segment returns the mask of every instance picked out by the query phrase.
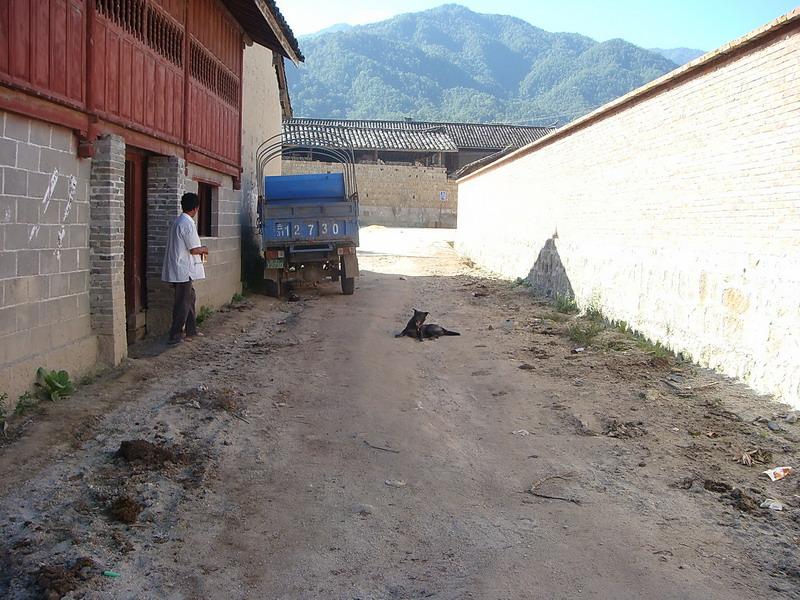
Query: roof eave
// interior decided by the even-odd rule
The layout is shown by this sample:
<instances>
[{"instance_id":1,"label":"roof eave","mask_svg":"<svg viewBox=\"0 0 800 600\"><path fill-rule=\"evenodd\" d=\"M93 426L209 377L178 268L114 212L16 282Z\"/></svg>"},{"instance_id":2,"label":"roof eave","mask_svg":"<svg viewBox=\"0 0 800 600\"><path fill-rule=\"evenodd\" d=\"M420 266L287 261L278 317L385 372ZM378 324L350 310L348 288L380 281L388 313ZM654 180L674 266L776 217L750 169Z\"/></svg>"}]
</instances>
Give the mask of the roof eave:
<instances>
[{"instance_id":1,"label":"roof eave","mask_svg":"<svg viewBox=\"0 0 800 600\"><path fill-rule=\"evenodd\" d=\"M280 44L284 52L286 57L290 59L295 65L299 65L303 60L301 56L295 51L291 43L269 7L264 0L255 0L255 4L259 11L267 22Z\"/></svg>"}]
</instances>

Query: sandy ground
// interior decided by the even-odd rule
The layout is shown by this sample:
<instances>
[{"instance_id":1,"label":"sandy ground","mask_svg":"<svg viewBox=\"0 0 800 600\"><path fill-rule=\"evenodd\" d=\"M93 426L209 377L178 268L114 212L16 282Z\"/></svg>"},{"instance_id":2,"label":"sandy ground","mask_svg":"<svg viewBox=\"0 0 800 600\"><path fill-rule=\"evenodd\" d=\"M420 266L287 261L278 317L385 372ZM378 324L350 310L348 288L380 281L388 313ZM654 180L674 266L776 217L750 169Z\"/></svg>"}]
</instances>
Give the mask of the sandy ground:
<instances>
[{"instance_id":1,"label":"sandy ground","mask_svg":"<svg viewBox=\"0 0 800 600\"><path fill-rule=\"evenodd\" d=\"M80 387L73 396L12 420L0 452L0 597L341 599L678 599L799 598L800 472L773 483L760 472L769 467L797 464L800 427L787 410L711 373L651 354L616 329L601 331L581 353L567 335L571 328L592 326L588 319L564 315L533 299L524 287L497 280L459 260L448 242L449 231L363 229L360 278L355 296L343 297L333 285L302 291L296 304L258 297L213 315L204 326L207 338L169 349L157 342L135 347L125 366ZM431 312L430 320L462 335L423 342L394 338L414 308ZM137 459L118 455L121 441L146 440L157 446ZM766 497L783 502L782 512L758 507ZM757 460L751 467L732 460L747 450Z\"/></svg>"}]
</instances>

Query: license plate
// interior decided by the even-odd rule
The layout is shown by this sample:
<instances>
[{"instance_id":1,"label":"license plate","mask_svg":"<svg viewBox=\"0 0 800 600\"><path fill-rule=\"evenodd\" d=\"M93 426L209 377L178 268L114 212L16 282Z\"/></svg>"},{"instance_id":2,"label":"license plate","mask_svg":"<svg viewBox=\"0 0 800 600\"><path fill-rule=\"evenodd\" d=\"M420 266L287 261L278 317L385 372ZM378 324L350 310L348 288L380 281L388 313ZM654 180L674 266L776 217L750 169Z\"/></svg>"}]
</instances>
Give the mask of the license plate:
<instances>
[{"instance_id":1,"label":"license plate","mask_svg":"<svg viewBox=\"0 0 800 600\"><path fill-rule=\"evenodd\" d=\"M345 221L319 221L319 231L321 237L336 237L345 235Z\"/></svg>"},{"instance_id":2,"label":"license plate","mask_svg":"<svg viewBox=\"0 0 800 600\"><path fill-rule=\"evenodd\" d=\"M267 259L265 268L270 269L284 269L284 259Z\"/></svg>"}]
</instances>

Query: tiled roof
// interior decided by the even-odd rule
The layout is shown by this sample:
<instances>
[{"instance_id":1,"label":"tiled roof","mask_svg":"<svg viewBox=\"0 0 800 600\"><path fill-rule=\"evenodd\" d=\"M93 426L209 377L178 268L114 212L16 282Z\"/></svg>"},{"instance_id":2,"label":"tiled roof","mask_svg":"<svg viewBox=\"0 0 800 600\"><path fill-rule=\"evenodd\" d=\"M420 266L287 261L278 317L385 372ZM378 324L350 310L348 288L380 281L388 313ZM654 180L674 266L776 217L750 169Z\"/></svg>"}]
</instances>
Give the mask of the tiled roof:
<instances>
[{"instance_id":1,"label":"tiled roof","mask_svg":"<svg viewBox=\"0 0 800 600\"><path fill-rule=\"evenodd\" d=\"M475 149L500 150L510 146L517 148L524 146L550 133L555 128L492 124L446 123L442 123L459 149Z\"/></svg>"},{"instance_id":2,"label":"tiled roof","mask_svg":"<svg viewBox=\"0 0 800 600\"><path fill-rule=\"evenodd\" d=\"M402 132L439 131L446 133L451 145L460 150L466 149L501 150L509 146L516 148L524 146L540 138L554 130L553 128L497 124L437 122L427 122L408 120L399 121L377 120L349 120L296 118L285 123L284 128L305 125L325 128L350 129L365 131L385 132L397 135ZM375 149L395 149L385 146L368 146Z\"/></svg>"},{"instance_id":3,"label":"tiled roof","mask_svg":"<svg viewBox=\"0 0 800 600\"><path fill-rule=\"evenodd\" d=\"M222 0L239 23L253 40L262 45L290 58L293 52L298 61L304 60L297 41L291 29L276 4L274 0ZM259 1L264 6L260 7L268 10L274 18L281 34L291 48L291 53L287 51L273 32L270 24L265 22L264 17L258 5Z\"/></svg>"},{"instance_id":4,"label":"tiled roof","mask_svg":"<svg viewBox=\"0 0 800 600\"><path fill-rule=\"evenodd\" d=\"M284 144L308 145L309 140L320 146L341 147L351 146L355 150L386 150L420 152L458 152L457 148L445 130L440 127L415 128L365 127L349 125L347 121L332 121L304 119L290 119L283 122Z\"/></svg>"}]
</instances>

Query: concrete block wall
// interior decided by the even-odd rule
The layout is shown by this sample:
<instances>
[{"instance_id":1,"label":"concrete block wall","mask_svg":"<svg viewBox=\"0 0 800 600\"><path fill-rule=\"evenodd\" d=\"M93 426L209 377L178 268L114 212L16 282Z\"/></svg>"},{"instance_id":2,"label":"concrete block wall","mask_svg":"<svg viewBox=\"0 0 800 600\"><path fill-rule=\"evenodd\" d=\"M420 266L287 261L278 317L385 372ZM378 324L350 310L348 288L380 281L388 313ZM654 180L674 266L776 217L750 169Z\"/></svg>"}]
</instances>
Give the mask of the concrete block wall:
<instances>
[{"instance_id":1,"label":"concrete block wall","mask_svg":"<svg viewBox=\"0 0 800 600\"><path fill-rule=\"evenodd\" d=\"M66 369L76 378L93 366L97 357L97 339L91 328L89 289L90 271L89 229L90 216L89 195L91 161L78 159L76 141L70 130L0 111L0 273L0 392L8 394L11 409L17 397L33 383L36 369L41 366L51 369Z\"/></svg>"},{"instance_id":2,"label":"concrete block wall","mask_svg":"<svg viewBox=\"0 0 800 600\"><path fill-rule=\"evenodd\" d=\"M456 222L458 195L456 181L447 178L445 168L384 164L356 164L356 175L360 204L360 224L365 225L380 225L398 227L436 227L455 228ZM341 164L309 161L283 160L283 175L296 174L342 172ZM440 194L443 190L446 194L446 201L440 201Z\"/></svg>"},{"instance_id":3,"label":"concrete block wall","mask_svg":"<svg viewBox=\"0 0 800 600\"><path fill-rule=\"evenodd\" d=\"M508 278L527 277L544 293L572 291L582 307L595 306L611 318L626 321L638 331L717 370L800 407L800 181L800 10L794 16L725 48L679 77L669 75L619 103L459 181L458 251Z\"/></svg>"},{"instance_id":4,"label":"concrete block wall","mask_svg":"<svg viewBox=\"0 0 800 600\"><path fill-rule=\"evenodd\" d=\"M205 266L206 279L195 284L197 295L197 309L204 305L212 308L216 308L230 301L233 295L242 291L241 237L242 191L233 189L233 182L231 178L195 165L189 164L188 169L188 176L185 182L186 192L197 192L197 178L219 184L213 199L212 237L202 237L201 242L209 248L208 261Z\"/></svg>"}]
</instances>

